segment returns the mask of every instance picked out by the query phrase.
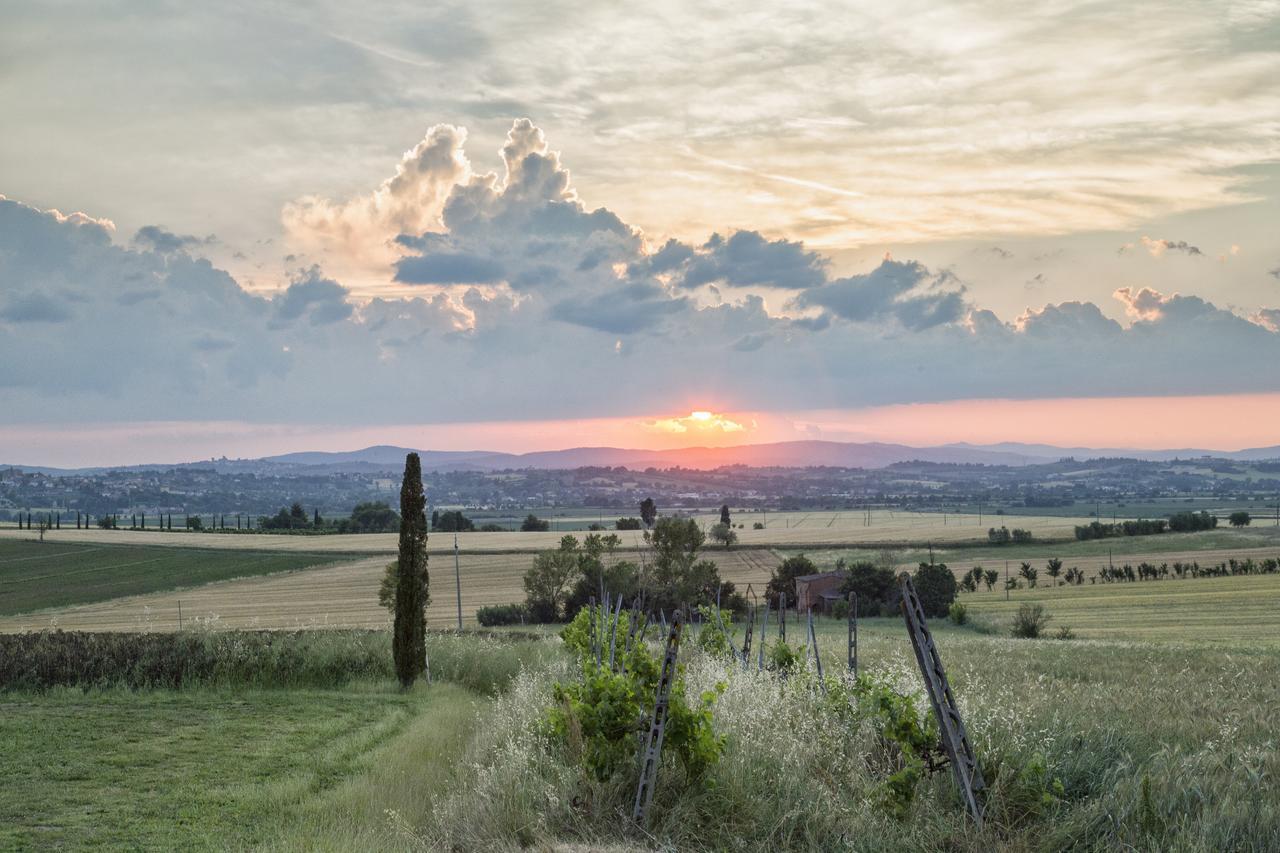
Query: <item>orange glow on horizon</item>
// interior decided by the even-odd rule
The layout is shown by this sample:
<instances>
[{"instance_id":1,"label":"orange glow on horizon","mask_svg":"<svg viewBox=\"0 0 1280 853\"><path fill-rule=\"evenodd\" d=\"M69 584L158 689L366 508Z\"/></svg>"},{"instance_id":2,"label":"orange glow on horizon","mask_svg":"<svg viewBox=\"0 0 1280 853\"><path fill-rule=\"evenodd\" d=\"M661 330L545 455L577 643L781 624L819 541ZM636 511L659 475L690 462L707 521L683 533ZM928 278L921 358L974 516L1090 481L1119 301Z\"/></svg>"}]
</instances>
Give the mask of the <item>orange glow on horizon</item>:
<instances>
[{"instance_id":1,"label":"orange glow on horizon","mask_svg":"<svg viewBox=\"0 0 1280 853\"><path fill-rule=\"evenodd\" d=\"M449 424L368 426L257 424L241 422L157 422L78 425L40 424L0 426L0 443L25 449L17 463L71 466L185 462L214 457L251 458L304 450L346 451L384 443L429 450L485 450L516 453L577 447L601 447L664 450L698 446L719 447L809 439L848 442L880 442L922 446L956 443L988 444L1018 442L1070 447L1161 450L1194 448L1226 451L1280 445L1280 394L1257 394L1028 400L993 399L786 412L722 412L697 408L684 415L477 422Z\"/></svg>"}]
</instances>

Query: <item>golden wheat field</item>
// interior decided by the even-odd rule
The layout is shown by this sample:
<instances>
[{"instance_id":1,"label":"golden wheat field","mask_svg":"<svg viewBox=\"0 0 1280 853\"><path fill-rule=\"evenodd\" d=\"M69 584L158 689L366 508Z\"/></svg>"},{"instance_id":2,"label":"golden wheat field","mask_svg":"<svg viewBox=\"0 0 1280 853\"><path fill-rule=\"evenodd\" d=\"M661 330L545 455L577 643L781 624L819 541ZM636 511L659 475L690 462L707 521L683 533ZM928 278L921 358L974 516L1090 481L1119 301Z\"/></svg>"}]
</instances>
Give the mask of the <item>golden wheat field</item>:
<instances>
[{"instance_id":1,"label":"golden wheat field","mask_svg":"<svg viewBox=\"0 0 1280 853\"><path fill-rule=\"evenodd\" d=\"M378 604L377 591L388 557L376 555L325 567L214 583L188 589L126 597L103 602L0 618L0 633L59 628L70 630L172 630L178 627L180 601L183 627L282 629L304 627L386 627L388 614ZM482 606L523 601L522 577L534 557L530 554L462 554L458 559L464 624L475 624L475 611ZM769 550L738 550L713 554L723 576L745 590L750 583L759 591L781 558ZM457 591L453 554L432 556L430 563L432 602L428 610L429 626L438 628L456 625Z\"/></svg>"}]
</instances>

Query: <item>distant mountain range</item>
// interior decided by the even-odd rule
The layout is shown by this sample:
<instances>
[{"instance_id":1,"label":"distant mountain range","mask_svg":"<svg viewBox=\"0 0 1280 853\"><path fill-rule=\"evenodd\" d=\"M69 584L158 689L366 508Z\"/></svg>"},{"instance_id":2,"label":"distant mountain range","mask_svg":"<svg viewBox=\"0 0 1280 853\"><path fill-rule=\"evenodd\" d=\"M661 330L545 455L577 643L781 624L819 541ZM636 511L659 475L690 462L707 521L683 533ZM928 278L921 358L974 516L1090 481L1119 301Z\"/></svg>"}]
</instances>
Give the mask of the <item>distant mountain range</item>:
<instances>
[{"instance_id":1,"label":"distant mountain range","mask_svg":"<svg viewBox=\"0 0 1280 853\"><path fill-rule=\"evenodd\" d=\"M418 450L425 471L486 471L508 469L574 469L583 467L670 468L710 469L723 466L883 468L896 463L914 461L938 463L1023 466L1051 462L1067 457L1086 458L1121 457L1160 461L1208 456L1237 461L1280 459L1280 446L1231 451L1195 449L1162 450L1067 448L1039 444L1005 443L988 445L952 444L930 448L884 443L856 443L806 440L716 448L692 447L669 450L652 450L603 447L584 447L516 454L492 451L454 451ZM381 445L353 451L339 452L304 451L250 460L223 459L186 463L198 467L214 467L220 470L303 469L317 473L399 471L410 448ZM172 468L176 465L140 465L109 468L59 469L37 466L13 465L18 468L52 474L94 473L106 470Z\"/></svg>"}]
</instances>

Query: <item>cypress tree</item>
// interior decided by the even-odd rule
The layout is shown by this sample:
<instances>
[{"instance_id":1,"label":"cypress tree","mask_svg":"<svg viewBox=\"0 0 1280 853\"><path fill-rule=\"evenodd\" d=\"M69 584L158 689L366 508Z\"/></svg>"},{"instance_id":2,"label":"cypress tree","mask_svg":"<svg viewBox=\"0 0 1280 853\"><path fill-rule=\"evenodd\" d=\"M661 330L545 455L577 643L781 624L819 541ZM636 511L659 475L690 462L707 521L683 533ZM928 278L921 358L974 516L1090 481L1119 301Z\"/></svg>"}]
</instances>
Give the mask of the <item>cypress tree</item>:
<instances>
[{"instance_id":1,"label":"cypress tree","mask_svg":"<svg viewBox=\"0 0 1280 853\"><path fill-rule=\"evenodd\" d=\"M406 458L401 494L401 513L393 642L393 650L397 675L403 688L409 688L425 669L425 608L429 602L426 545L427 539L424 490L422 485L420 460L417 453L409 453Z\"/></svg>"},{"instance_id":2,"label":"cypress tree","mask_svg":"<svg viewBox=\"0 0 1280 853\"><path fill-rule=\"evenodd\" d=\"M314 510L313 526L318 529L321 525L321 521L319 512L317 507Z\"/></svg>"}]
</instances>

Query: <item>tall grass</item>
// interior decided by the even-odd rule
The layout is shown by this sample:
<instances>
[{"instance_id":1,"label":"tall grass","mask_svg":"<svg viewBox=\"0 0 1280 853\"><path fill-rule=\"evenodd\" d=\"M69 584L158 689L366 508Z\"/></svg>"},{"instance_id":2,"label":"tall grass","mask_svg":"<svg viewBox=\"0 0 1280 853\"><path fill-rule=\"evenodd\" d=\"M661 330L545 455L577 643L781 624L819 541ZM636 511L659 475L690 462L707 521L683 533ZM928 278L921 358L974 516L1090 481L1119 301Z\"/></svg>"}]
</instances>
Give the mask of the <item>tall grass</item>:
<instances>
[{"instance_id":1,"label":"tall grass","mask_svg":"<svg viewBox=\"0 0 1280 853\"><path fill-rule=\"evenodd\" d=\"M42 690L57 686L151 688L176 688L206 686L281 687L339 687L355 681L394 678L390 634L384 631L341 630L303 631L195 631L179 633L99 633L51 631L0 636L0 690ZM532 642L495 636L428 634L427 649L433 676L489 695L503 689L520 670L558 653L558 640Z\"/></svg>"},{"instance_id":2,"label":"tall grass","mask_svg":"<svg viewBox=\"0 0 1280 853\"><path fill-rule=\"evenodd\" d=\"M1280 692L1280 659L1270 654L1223 656L1207 648L1195 654L1146 644L1087 641L1036 643L954 630L939 639L986 782L986 827L980 832L967 818L947 769L922 781L904 819L883 806L883 781L895 767L895 751L877 735L875 724L817 690L808 676L782 681L691 652L683 654L690 693L723 686L714 708L715 731L728 736L726 751L705 785L689 783L673 763L663 765L647 830L627 829L635 773L598 784L568 759L568 750L548 739L540 726L554 680L569 676L568 663L522 671L479 719L452 793L438 798L409 835L421 849L481 850L545 844L624 845L675 849L818 850L1280 850L1280 761L1272 718ZM870 669L905 692L920 690L919 676L906 639L871 635L863 652Z\"/></svg>"}]
</instances>

